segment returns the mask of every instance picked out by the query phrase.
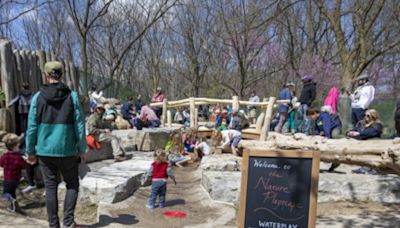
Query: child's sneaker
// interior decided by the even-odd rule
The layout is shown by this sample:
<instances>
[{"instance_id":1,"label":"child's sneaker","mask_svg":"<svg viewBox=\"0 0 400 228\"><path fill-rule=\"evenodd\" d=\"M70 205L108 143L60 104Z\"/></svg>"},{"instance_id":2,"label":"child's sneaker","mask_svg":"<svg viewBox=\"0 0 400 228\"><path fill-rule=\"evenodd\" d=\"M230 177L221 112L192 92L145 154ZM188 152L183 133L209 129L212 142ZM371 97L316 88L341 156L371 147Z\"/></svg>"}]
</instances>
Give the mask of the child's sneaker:
<instances>
[{"instance_id":1,"label":"child's sneaker","mask_svg":"<svg viewBox=\"0 0 400 228\"><path fill-rule=\"evenodd\" d=\"M154 209L154 205L146 204L146 207L150 209Z\"/></svg>"},{"instance_id":2,"label":"child's sneaker","mask_svg":"<svg viewBox=\"0 0 400 228\"><path fill-rule=\"evenodd\" d=\"M159 204L159 208L164 208L165 207L164 204Z\"/></svg>"},{"instance_id":3,"label":"child's sneaker","mask_svg":"<svg viewBox=\"0 0 400 228\"><path fill-rule=\"evenodd\" d=\"M10 205L8 209L8 210L12 212L16 212L16 199L12 198L9 199Z\"/></svg>"},{"instance_id":4,"label":"child's sneaker","mask_svg":"<svg viewBox=\"0 0 400 228\"><path fill-rule=\"evenodd\" d=\"M23 194L29 193L30 192L36 189L37 188L36 185L30 186L32 185L29 185L21 191Z\"/></svg>"}]
</instances>

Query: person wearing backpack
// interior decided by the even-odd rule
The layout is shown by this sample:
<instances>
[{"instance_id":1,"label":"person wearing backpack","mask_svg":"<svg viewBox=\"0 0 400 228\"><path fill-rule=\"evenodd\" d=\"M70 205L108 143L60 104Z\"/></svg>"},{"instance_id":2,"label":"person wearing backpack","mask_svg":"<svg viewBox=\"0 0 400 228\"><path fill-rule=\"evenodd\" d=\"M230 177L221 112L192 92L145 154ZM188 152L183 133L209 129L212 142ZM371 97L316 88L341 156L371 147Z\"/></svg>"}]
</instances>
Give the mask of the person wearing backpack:
<instances>
[{"instance_id":1,"label":"person wearing backpack","mask_svg":"<svg viewBox=\"0 0 400 228\"><path fill-rule=\"evenodd\" d=\"M44 72L48 84L41 87L39 92L33 96L28 118L28 124L26 136L26 150L28 163L33 164L38 160L41 170L45 186L46 193L46 203L49 227L60 227L58 213L58 201L57 197L58 183L58 173L61 173L66 184L66 193L64 203L64 214L63 227L76 227L74 213L78 195L79 187L79 173L78 169L79 161L85 162L85 154L87 146L85 138L85 126L84 115L78 99L78 95L75 91L71 91L65 84L61 82L63 74L63 67L62 63L55 61L45 63Z\"/></svg>"}]
</instances>

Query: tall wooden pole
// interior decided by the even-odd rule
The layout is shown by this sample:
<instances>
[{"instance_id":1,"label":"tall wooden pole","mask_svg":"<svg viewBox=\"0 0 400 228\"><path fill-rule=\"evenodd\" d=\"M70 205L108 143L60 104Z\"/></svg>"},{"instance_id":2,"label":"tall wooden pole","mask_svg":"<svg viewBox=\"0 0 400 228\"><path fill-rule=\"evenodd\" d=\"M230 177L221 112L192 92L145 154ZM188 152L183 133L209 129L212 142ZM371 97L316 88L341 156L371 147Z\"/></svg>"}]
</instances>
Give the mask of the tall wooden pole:
<instances>
[{"instance_id":1,"label":"tall wooden pole","mask_svg":"<svg viewBox=\"0 0 400 228\"><path fill-rule=\"evenodd\" d=\"M161 121L162 126L165 127L166 125L166 121L167 105L168 100L166 99L164 99L163 102L162 112Z\"/></svg>"},{"instance_id":2,"label":"tall wooden pole","mask_svg":"<svg viewBox=\"0 0 400 228\"><path fill-rule=\"evenodd\" d=\"M232 109L235 113L235 111L239 111L239 105L240 107L239 103L239 99L238 96L233 96L232 99Z\"/></svg>"},{"instance_id":3,"label":"tall wooden pole","mask_svg":"<svg viewBox=\"0 0 400 228\"><path fill-rule=\"evenodd\" d=\"M196 115L195 108L196 110L195 105L195 101L194 97L190 97L189 101L190 109L190 127L195 127L195 120L196 122L195 118L197 118Z\"/></svg>"},{"instance_id":4,"label":"tall wooden pole","mask_svg":"<svg viewBox=\"0 0 400 228\"><path fill-rule=\"evenodd\" d=\"M265 141L267 139L268 133L270 127L271 119L273 111L274 105L276 98L274 97L270 97L269 100L266 110L266 113L264 121L262 130L261 131L260 139L261 141Z\"/></svg>"}]
</instances>

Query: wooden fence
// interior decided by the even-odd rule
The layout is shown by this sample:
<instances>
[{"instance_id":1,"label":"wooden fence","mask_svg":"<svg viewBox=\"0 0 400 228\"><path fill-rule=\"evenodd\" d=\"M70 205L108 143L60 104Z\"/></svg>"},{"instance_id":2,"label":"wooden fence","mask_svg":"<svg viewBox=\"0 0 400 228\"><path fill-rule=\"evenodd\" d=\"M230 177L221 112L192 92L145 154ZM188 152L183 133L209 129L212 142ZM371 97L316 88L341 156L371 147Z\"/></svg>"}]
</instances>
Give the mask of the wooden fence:
<instances>
[{"instance_id":1,"label":"wooden fence","mask_svg":"<svg viewBox=\"0 0 400 228\"><path fill-rule=\"evenodd\" d=\"M46 82L43 72L44 66L46 62L56 60L62 62L64 66L64 73L63 82L75 91L79 91L79 68L71 62L58 59L53 55L40 50L36 51L22 50L13 49L11 42L0 38L0 88L4 93L5 97L5 101L0 101L0 105L5 107L0 107L0 130L4 130L10 132L15 132L16 128L15 121L15 111L16 107L8 107L8 102L20 93L23 82L27 82L30 86L30 89L35 92L39 90L40 86Z\"/></svg>"},{"instance_id":2,"label":"wooden fence","mask_svg":"<svg viewBox=\"0 0 400 228\"><path fill-rule=\"evenodd\" d=\"M267 137L271 122L273 111L274 106L277 104L288 104L291 100L278 100L274 97L270 97L269 99L265 99L261 102L240 101L237 96L233 96L231 100L227 99L194 98L193 97L186 99L175 101L169 101L165 98L163 102L153 103L150 104L151 107L162 107L162 111L161 122L163 126L170 127L172 126L172 117L171 110L172 108L190 106L190 127L198 128L198 123L197 119L198 115L198 109L195 107L201 105L218 104L228 104L232 105L232 111L238 111L241 105L260 107L265 113L264 118L263 125L260 132L260 140L265 141Z\"/></svg>"}]
</instances>

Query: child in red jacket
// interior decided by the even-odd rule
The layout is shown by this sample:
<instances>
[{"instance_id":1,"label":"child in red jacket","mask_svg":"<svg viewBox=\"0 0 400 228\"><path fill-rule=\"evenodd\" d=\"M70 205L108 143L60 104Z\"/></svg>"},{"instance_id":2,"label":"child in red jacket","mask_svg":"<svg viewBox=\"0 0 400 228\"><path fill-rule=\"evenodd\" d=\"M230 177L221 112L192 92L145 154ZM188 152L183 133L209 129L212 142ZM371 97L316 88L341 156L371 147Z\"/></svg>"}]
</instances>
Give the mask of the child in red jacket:
<instances>
[{"instance_id":1,"label":"child in red jacket","mask_svg":"<svg viewBox=\"0 0 400 228\"><path fill-rule=\"evenodd\" d=\"M152 178L152 185L150 198L148 203L146 206L151 209L154 209L157 196L159 196L159 208L163 208L165 205L165 198L167 187L167 180L169 176L174 182L176 184L175 178L171 166L168 162L167 153L163 150L159 149L154 152L154 160L146 174L147 176Z\"/></svg>"},{"instance_id":2,"label":"child in red jacket","mask_svg":"<svg viewBox=\"0 0 400 228\"><path fill-rule=\"evenodd\" d=\"M14 212L18 209L18 205L16 199L16 190L19 184L21 177L21 173L23 168L24 170L26 164L19 152L20 139L17 135L13 134L8 134L3 138L3 142L4 142L8 151L0 157L0 165L4 170L3 195L4 198L9 201L10 205L8 209Z\"/></svg>"}]
</instances>

